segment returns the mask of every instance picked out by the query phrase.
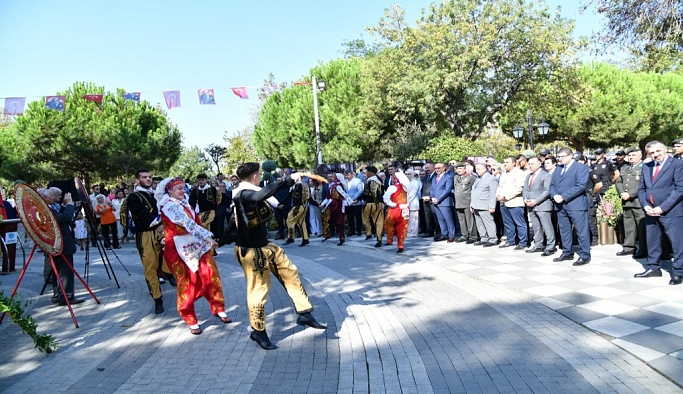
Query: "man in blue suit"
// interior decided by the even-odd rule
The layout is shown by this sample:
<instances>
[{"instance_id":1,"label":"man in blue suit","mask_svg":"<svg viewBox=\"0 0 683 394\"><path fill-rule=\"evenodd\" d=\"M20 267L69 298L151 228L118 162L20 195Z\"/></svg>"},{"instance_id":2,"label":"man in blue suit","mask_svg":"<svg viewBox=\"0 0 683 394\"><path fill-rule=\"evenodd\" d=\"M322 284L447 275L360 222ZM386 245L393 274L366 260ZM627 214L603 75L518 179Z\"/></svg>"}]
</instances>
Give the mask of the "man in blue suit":
<instances>
[{"instance_id":1,"label":"man in blue suit","mask_svg":"<svg viewBox=\"0 0 683 394\"><path fill-rule=\"evenodd\" d=\"M670 285L677 285L683 283L683 248L677 243L683 236L683 162L669 157L666 146L660 141L651 141L646 146L646 151L652 161L644 164L638 190L638 198L645 212L647 247L648 245L648 259L644 272L635 274L635 278L657 277L661 276L661 269L660 260L662 252L662 228L674 247L674 259Z\"/></svg>"},{"instance_id":2,"label":"man in blue suit","mask_svg":"<svg viewBox=\"0 0 683 394\"><path fill-rule=\"evenodd\" d=\"M454 180L454 176L452 172L448 171L445 163L435 163L436 176L432 179L432 186L430 192L430 196L436 209L436 214L441 230L441 236L433 238L436 242L448 239L448 242L455 242L455 227L451 211L454 205L453 190Z\"/></svg>"},{"instance_id":3,"label":"man in blue suit","mask_svg":"<svg viewBox=\"0 0 683 394\"><path fill-rule=\"evenodd\" d=\"M590 233L587 214L589 206L585 191L589 180L589 170L587 166L574 160L571 149L565 147L559 150L557 157L558 167L553 174L549 189L550 194L557 212L558 222L562 244L562 255L552 260L556 262L573 259L573 237L572 224L576 231L579 244L579 257L572 265L581 266L589 263L591 258L590 251Z\"/></svg>"}]
</instances>

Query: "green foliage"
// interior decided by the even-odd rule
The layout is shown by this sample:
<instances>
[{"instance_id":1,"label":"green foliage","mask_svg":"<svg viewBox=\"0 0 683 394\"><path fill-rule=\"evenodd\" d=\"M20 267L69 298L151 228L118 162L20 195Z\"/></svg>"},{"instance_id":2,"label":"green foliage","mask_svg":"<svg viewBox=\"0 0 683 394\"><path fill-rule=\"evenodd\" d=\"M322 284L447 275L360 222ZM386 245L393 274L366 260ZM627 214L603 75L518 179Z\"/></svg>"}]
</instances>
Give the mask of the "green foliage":
<instances>
[{"instance_id":1,"label":"green foliage","mask_svg":"<svg viewBox=\"0 0 683 394\"><path fill-rule=\"evenodd\" d=\"M255 149L251 143L252 133L245 133L243 134L239 133L231 137L225 136L223 137L227 144L227 149L226 154L223 158L223 163L225 163L227 173L235 173L238 166L246 162L258 162L259 159Z\"/></svg>"},{"instance_id":2,"label":"green foliage","mask_svg":"<svg viewBox=\"0 0 683 394\"><path fill-rule=\"evenodd\" d=\"M382 40L382 50L362 65L362 86L366 101L360 116L369 138L385 141L406 140L405 133L421 129L427 139L444 133L475 139L494 121L496 115L519 96L534 90L536 85L554 75L560 75L574 63L573 52L576 45L571 38L573 24L538 7L538 3L524 0L499 0L483 2L478 0L453 0L433 3L412 28L407 26L402 9L397 6L387 12L379 25L368 30ZM421 127L402 128L406 124L416 124Z\"/></svg>"},{"instance_id":3,"label":"green foliage","mask_svg":"<svg viewBox=\"0 0 683 394\"><path fill-rule=\"evenodd\" d=\"M34 342L35 348L42 352L49 353L58 348L58 344L54 338L48 334L37 334L37 325L32 317L28 316L22 316L24 311L19 301L4 294L4 291L0 290L0 314L6 313L17 326L21 329L23 333L29 336ZM28 302L24 305L24 306L28 305Z\"/></svg>"},{"instance_id":4,"label":"green foliage","mask_svg":"<svg viewBox=\"0 0 683 394\"><path fill-rule=\"evenodd\" d=\"M226 156L227 152L227 148L219 145L213 144L209 144L204 150L209 156L212 161L216 166L216 172L221 173L220 167L220 163L222 159Z\"/></svg>"},{"instance_id":5,"label":"green foliage","mask_svg":"<svg viewBox=\"0 0 683 394\"><path fill-rule=\"evenodd\" d=\"M374 156L377 140L363 130L356 119L362 103L360 84L360 58L334 60L311 69L311 74L326 82L327 90L318 93L320 131L324 162L347 162ZM284 167L311 168L316 162L316 139L314 127L314 109L311 85L289 87L270 95L265 101L254 129L253 140L258 154L263 157L271 157ZM303 80L311 81L307 75Z\"/></svg>"},{"instance_id":6,"label":"green foliage","mask_svg":"<svg viewBox=\"0 0 683 394\"><path fill-rule=\"evenodd\" d=\"M22 179L28 182L56 179L68 179L78 175L86 179L95 175L104 179L111 179L123 174L127 178L136 168L146 167L158 172L166 172L180 155L181 135L177 128L169 122L164 111L158 107L153 107L147 102L136 103L124 100L121 91L115 93L105 92L104 88L88 83L76 83L62 94L66 96L66 107L64 112L51 110L44 106L44 99L29 103L25 115L21 117L9 128L0 128L0 146L4 146L0 176L9 179ZM102 105L83 99L83 94L104 94Z\"/></svg>"},{"instance_id":7,"label":"green foliage","mask_svg":"<svg viewBox=\"0 0 683 394\"><path fill-rule=\"evenodd\" d=\"M168 171L168 176L180 176L184 179L188 178L193 179L200 173L210 173L212 166L211 161L206 156L204 152L197 145L192 147L183 149L178 159Z\"/></svg>"},{"instance_id":8,"label":"green foliage","mask_svg":"<svg viewBox=\"0 0 683 394\"><path fill-rule=\"evenodd\" d=\"M505 157L510 156L518 155L519 153L515 146L517 142L515 139L501 132L494 132L483 135L476 141L484 146L484 156L493 156L498 162L502 163ZM535 151L538 153L539 149ZM472 156L471 154L467 156Z\"/></svg>"},{"instance_id":9,"label":"green foliage","mask_svg":"<svg viewBox=\"0 0 683 394\"><path fill-rule=\"evenodd\" d=\"M448 137L441 137L437 140L428 148L421 152L420 157L435 162L447 162L452 159L461 160L465 157L470 156L481 156L486 155L486 147L484 141L472 141L466 138L450 136Z\"/></svg>"},{"instance_id":10,"label":"green foliage","mask_svg":"<svg viewBox=\"0 0 683 394\"><path fill-rule=\"evenodd\" d=\"M668 142L683 135L683 76L670 73L666 74L634 72L603 63L592 63L581 66L577 71L586 93L581 101L556 107L555 112L550 114L550 123L555 125L557 134L570 140L578 150L582 150L586 147L642 145L649 140L658 139Z\"/></svg>"},{"instance_id":11,"label":"green foliage","mask_svg":"<svg viewBox=\"0 0 683 394\"><path fill-rule=\"evenodd\" d=\"M622 200L620 197L615 185L611 185L598 205L597 214L597 220L601 223L606 223L610 226L615 227L617 224L623 212L622 204Z\"/></svg>"},{"instance_id":12,"label":"green foliage","mask_svg":"<svg viewBox=\"0 0 683 394\"><path fill-rule=\"evenodd\" d=\"M600 37L605 44L618 46L620 50L629 49L644 70L659 72L680 68L683 52L683 1L679 0L583 0L584 4L594 4L598 12L604 16L607 22Z\"/></svg>"},{"instance_id":13,"label":"green foliage","mask_svg":"<svg viewBox=\"0 0 683 394\"><path fill-rule=\"evenodd\" d=\"M266 172L270 172L274 171L277 167L277 165L276 161L272 160L265 160L261 165L261 167L262 171Z\"/></svg>"}]
</instances>

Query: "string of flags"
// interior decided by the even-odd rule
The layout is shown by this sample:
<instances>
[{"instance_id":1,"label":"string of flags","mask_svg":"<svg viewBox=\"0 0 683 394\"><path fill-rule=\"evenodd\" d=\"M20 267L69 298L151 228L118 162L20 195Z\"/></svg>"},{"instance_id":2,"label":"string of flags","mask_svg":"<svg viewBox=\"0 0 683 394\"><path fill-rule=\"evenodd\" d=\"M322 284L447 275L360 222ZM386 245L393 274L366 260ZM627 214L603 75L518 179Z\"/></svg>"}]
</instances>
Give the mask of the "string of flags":
<instances>
[{"instance_id":1,"label":"string of flags","mask_svg":"<svg viewBox=\"0 0 683 394\"><path fill-rule=\"evenodd\" d=\"M3 111L3 115L15 116L24 114L26 102L26 97L6 97ZM66 96L62 95L45 96L45 107L57 111L64 111L66 104ZM216 96L213 88L197 89L199 105L216 105ZM169 91L163 91L163 97L168 109L177 108L181 106L180 90L171 90ZM247 87L233 87L230 88L234 95L242 99L249 99ZM140 102L142 92L125 92L122 96L124 100L138 102ZM94 102L101 106L104 95L100 94L87 94L82 96L83 99ZM267 85L262 88L265 94L269 95L281 89L276 85Z\"/></svg>"}]
</instances>

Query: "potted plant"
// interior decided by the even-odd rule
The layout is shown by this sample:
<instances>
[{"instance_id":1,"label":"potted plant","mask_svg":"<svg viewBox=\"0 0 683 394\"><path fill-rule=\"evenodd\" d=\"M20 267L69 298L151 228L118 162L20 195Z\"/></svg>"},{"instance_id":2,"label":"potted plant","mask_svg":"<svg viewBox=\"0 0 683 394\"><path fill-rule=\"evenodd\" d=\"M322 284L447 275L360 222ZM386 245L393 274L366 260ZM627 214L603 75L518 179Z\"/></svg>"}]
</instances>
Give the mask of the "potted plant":
<instances>
[{"instance_id":1,"label":"potted plant","mask_svg":"<svg viewBox=\"0 0 683 394\"><path fill-rule=\"evenodd\" d=\"M618 222L623 212L623 210L620 197L616 189L615 185L611 185L599 203L597 209L597 220L599 224L599 239L601 244L614 244L616 241L616 237L614 229Z\"/></svg>"}]
</instances>

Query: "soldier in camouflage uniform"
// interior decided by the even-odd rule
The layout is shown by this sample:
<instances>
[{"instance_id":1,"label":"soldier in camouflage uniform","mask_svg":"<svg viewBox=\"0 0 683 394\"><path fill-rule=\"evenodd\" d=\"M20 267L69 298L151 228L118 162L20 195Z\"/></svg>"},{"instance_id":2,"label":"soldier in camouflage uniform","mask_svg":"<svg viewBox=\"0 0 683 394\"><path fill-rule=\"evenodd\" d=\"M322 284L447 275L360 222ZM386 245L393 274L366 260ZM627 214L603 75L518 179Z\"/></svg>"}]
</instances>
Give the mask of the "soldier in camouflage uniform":
<instances>
[{"instance_id":1,"label":"soldier in camouflage uniform","mask_svg":"<svg viewBox=\"0 0 683 394\"><path fill-rule=\"evenodd\" d=\"M630 147L624 152L627 154L626 161L629 163L621 167L620 175L616 182L616 188L622 199L623 217L625 236L622 251L616 253L617 256L633 255L635 259L647 257L647 251L645 229L645 216L638 198L638 189L641 177L643 164L642 157L642 151L636 147ZM636 238L638 241L638 247L636 251Z\"/></svg>"}]
</instances>

